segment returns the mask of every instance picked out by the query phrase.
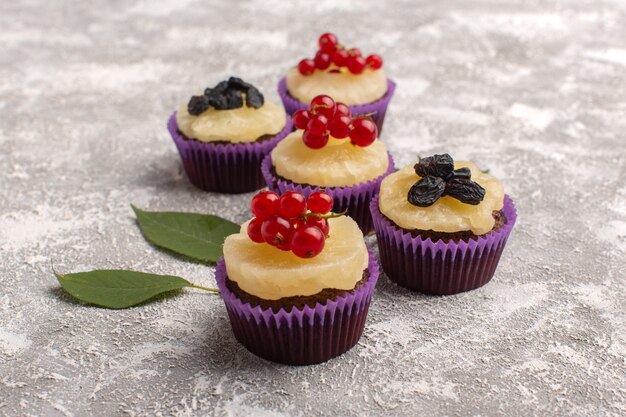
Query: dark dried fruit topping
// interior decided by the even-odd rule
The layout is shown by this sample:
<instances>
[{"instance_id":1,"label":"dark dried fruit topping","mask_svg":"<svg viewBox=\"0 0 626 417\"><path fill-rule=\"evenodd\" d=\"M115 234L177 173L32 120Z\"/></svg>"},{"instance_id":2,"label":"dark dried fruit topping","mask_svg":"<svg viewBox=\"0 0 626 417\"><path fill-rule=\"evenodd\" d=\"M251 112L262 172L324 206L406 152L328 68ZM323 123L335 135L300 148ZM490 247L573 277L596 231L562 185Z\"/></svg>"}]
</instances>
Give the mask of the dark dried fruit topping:
<instances>
[{"instance_id":1,"label":"dark dried fruit topping","mask_svg":"<svg viewBox=\"0 0 626 417\"><path fill-rule=\"evenodd\" d=\"M209 102L207 97L203 95L204 96L192 96L188 104L188 110L189 114L196 115L200 114L205 111L209 108Z\"/></svg>"},{"instance_id":2,"label":"dark dried fruit topping","mask_svg":"<svg viewBox=\"0 0 626 417\"><path fill-rule=\"evenodd\" d=\"M243 96L245 93L246 105L253 108L260 108L264 103L264 98L260 91L250 84L237 77L230 77L229 80L220 82L213 88L206 88L203 96L193 96L188 103L188 110L191 115L198 115L205 111L210 107L220 110L227 110L239 108L243 107Z\"/></svg>"},{"instance_id":3,"label":"dark dried fruit topping","mask_svg":"<svg viewBox=\"0 0 626 417\"><path fill-rule=\"evenodd\" d=\"M477 183L468 179L460 178L454 178L447 181L445 188L445 193L450 196L467 204L474 205L478 205L483 199L485 195L485 189Z\"/></svg>"},{"instance_id":4,"label":"dark dried fruit topping","mask_svg":"<svg viewBox=\"0 0 626 417\"><path fill-rule=\"evenodd\" d=\"M427 207L433 204L444 194L446 188L446 184L444 180L438 177L428 175L422 178L412 186L408 193L408 201L412 204L419 207Z\"/></svg>"},{"instance_id":5,"label":"dark dried fruit topping","mask_svg":"<svg viewBox=\"0 0 626 417\"><path fill-rule=\"evenodd\" d=\"M445 178L454 170L454 162L452 158L449 154L443 154L439 155L435 155L430 157L422 158L414 167L415 171L419 176L424 177L430 175L446 179Z\"/></svg>"},{"instance_id":6,"label":"dark dried fruit topping","mask_svg":"<svg viewBox=\"0 0 626 417\"><path fill-rule=\"evenodd\" d=\"M228 90L230 82L230 78L228 81L222 81L217 84L212 90L213 95L214 94L223 94Z\"/></svg>"},{"instance_id":7,"label":"dark dried fruit topping","mask_svg":"<svg viewBox=\"0 0 626 417\"><path fill-rule=\"evenodd\" d=\"M413 185L409 191L407 198L408 202L416 206L423 207L427 207L433 204L442 196L447 195L467 204L477 205L484 199L485 193L485 189L477 183L471 180L471 170L466 167L454 170L454 162L451 156L447 154L443 154L421 159L414 167L416 174L423 177Z\"/></svg>"},{"instance_id":8,"label":"dark dried fruit topping","mask_svg":"<svg viewBox=\"0 0 626 417\"><path fill-rule=\"evenodd\" d=\"M214 89L212 94L208 98L210 106L214 108L219 110L234 109L239 108L243 106L243 98L241 97L241 93L236 92L227 90L224 94L216 93L216 89Z\"/></svg>"},{"instance_id":9,"label":"dark dried fruit topping","mask_svg":"<svg viewBox=\"0 0 626 417\"><path fill-rule=\"evenodd\" d=\"M468 167L464 167L455 170L450 173L446 179L447 181L451 179L471 179L471 171Z\"/></svg>"},{"instance_id":10,"label":"dark dried fruit topping","mask_svg":"<svg viewBox=\"0 0 626 417\"><path fill-rule=\"evenodd\" d=\"M251 88L255 88L250 84L245 82L240 78L236 77L230 77L229 81L228 79L228 83L232 88L237 88L243 91L246 91Z\"/></svg>"},{"instance_id":11,"label":"dark dried fruit topping","mask_svg":"<svg viewBox=\"0 0 626 417\"><path fill-rule=\"evenodd\" d=\"M248 107L259 108L264 104L264 98L262 94L256 89L249 89L246 95L246 103Z\"/></svg>"}]
</instances>

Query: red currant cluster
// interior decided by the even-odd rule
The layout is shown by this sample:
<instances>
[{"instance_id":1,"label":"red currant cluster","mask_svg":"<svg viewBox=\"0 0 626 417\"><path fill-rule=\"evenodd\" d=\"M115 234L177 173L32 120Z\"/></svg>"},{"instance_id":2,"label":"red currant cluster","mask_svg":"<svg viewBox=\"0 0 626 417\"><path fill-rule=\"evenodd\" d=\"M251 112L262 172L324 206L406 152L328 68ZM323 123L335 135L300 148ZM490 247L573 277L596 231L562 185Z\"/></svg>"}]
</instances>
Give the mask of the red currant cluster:
<instances>
[{"instance_id":1,"label":"red currant cluster","mask_svg":"<svg viewBox=\"0 0 626 417\"><path fill-rule=\"evenodd\" d=\"M294 113L292 120L296 128L305 130L302 137L304 144L310 148L317 149L324 147L328 142L330 136L339 139L349 138L354 145L365 147L373 143L377 136L378 132L377 126L370 118L364 117L351 118L351 113L347 105L335 101L327 95L318 95L311 102L309 110L300 110Z\"/></svg>"},{"instance_id":2,"label":"red currant cluster","mask_svg":"<svg viewBox=\"0 0 626 417\"><path fill-rule=\"evenodd\" d=\"M338 216L330 212L333 206L333 198L325 192L317 191L313 193L306 199L301 193L294 191L288 191L280 196L273 191L261 191L254 196L250 203L251 211L255 216L248 225L247 232L251 240L258 243L266 243L285 251L291 251L297 256L303 258L311 258L317 255L322 251L329 229L327 218Z\"/></svg>"},{"instance_id":3,"label":"red currant cluster","mask_svg":"<svg viewBox=\"0 0 626 417\"><path fill-rule=\"evenodd\" d=\"M337 70L342 67L347 67L348 71L354 74L360 74L368 67L374 70L380 69L383 64L383 60L379 55L373 54L363 58L361 52L358 48L353 48L347 49L339 43L337 38L334 34L326 33L319 38L319 50L316 54L314 59L302 59L298 65L299 72L303 75L311 75L316 69L321 70Z\"/></svg>"}]
</instances>

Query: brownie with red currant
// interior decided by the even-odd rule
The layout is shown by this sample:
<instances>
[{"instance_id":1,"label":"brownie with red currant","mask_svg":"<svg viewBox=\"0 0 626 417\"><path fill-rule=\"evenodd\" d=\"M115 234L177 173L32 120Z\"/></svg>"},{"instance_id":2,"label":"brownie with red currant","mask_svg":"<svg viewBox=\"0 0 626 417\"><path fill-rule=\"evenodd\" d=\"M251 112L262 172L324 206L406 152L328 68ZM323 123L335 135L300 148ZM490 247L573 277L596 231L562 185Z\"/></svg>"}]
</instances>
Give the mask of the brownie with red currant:
<instances>
[{"instance_id":1,"label":"brownie with red currant","mask_svg":"<svg viewBox=\"0 0 626 417\"><path fill-rule=\"evenodd\" d=\"M345 296L347 293L352 294L363 287L369 277L369 272L365 271L363 274L363 278L356 283L353 289L349 290L343 290L330 288L326 288L315 294L307 296L294 296L281 298L277 300L266 300L255 296L240 289L236 282L226 279L226 286L240 299L245 303L249 303L253 307L259 306L264 309L271 309L274 313L278 313L282 309L289 313L293 308L299 309L303 309L305 305L314 308L316 304L320 304L325 305L329 300L336 301L338 297Z\"/></svg>"},{"instance_id":2,"label":"brownie with red currant","mask_svg":"<svg viewBox=\"0 0 626 417\"><path fill-rule=\"evenodd\" d=\"M239 233L227 237L223 247L224 256L217 266L216 277L232 326L235 337L250 351L264 358L282 363L303 365L322 362L343 353L355 345L362 333L369 304L378 275L378 267L371 251L366 245L359 227L351 218L332 211L333 198L325 192L316 192L307 197L300 193L292 191L279 195L271 191L263 191L254 196L250 205L254 217L243 225Z\"/></svg>"},{"instance_id":3,"label":"brownie with red currant","mask_svg":"<svg viewBox=\"0 0 626 417\"><path fill-rule=\"evenodd\" d=\"M356 220L365 235L373 230L368 203L377 192L381 180L394 169L393 161L385 145L377 136L378 129L376 125L369 117L353 115L348 106L326 95L321 95L314 98L307 109L299 110L293 115L293 123L297 130L289 135L272 150L269 157L263 162L262 172L270 189L277 192L296 190L306 195L322 189L333 196L335 201L334 212L345 212Z\"/></svg>"},{"instance_id":4,"label":"brownie with red currant","mask_svg":"<svg viewBox=\"0 0 626 417\"><path fill-rule=\"evenodd\" d=\"M279 92L287 111L292 114L301 109L305 109L307 105L315 97L322 94L326 94L347 105L354 115L369 115L381 131L387 106L395 89L395 84L388 79L383 69L383 59L377 54L363 55L358 48L348 47L340 43L335 35L330 33L321 34L318 42L319 48L314 57L302 59L297 66L290 68L285 76L279 83Z\"/></svg>"}]
</instances>

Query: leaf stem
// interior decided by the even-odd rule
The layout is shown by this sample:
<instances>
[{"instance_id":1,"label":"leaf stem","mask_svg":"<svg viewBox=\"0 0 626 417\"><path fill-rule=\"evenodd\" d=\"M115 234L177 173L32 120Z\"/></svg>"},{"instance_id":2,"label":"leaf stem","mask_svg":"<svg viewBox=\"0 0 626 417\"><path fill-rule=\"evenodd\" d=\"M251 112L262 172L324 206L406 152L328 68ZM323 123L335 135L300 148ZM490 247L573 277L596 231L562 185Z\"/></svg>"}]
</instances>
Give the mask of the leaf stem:
<instances>
[{"instance_id":1,"label":"leaf stem","mask_svg":"<svg viewBox=\"0 0 626 417\"><path fill-rule=\"evenodd\" d=\"M220 293L219 289L215 288L206 287L190 283L190 287L203 290L206 291L216 293Z\"/></svg>"},{"instance_id":2,"label":"leaf stem","mask_svg":"<svg viewBox=\"0 0 626 417\"><path fill-rule=\"evenodd\" d=\"M50 263L52 271L55 276L59 276L59 275L56 271L54 267L54 264L52 259L50 259Z\"/></svg>"}]
</instances>

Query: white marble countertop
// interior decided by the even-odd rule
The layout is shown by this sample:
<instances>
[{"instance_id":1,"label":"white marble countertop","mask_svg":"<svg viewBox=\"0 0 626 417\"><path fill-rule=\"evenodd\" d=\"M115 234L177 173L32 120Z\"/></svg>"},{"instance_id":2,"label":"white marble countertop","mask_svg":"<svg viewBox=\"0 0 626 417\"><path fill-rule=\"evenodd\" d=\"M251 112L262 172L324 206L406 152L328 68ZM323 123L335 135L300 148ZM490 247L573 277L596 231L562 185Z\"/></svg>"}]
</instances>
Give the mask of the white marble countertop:
<instances>
[{"instance_id":1,"label":"white marble countertop","mask_svg":"<svg viewBox=\"0 0 626 417\"><path fill-rule=\"evenodd\" d=\"M29 0L0 5L0 256L0 416L163 415L305 416L314 415L626 415L625 365L626 133L626 3L618 0L522 1L374 1L342 2L232 1L94 2ZM114 311L79 305L63 294L51 272L50 261L62 272L107 268L127 268L183 276L199 284L214 285L214 268L182 261L151 247L141 236L129 205L131 201L142 208L216 213L240 223L246 219L248 195L232 196L203 193L189 185L165 125L168 115L189 95L230 75L238 75L260 87L268 99L277 101L276 84L282 73L301 58L313 55L317 35L330 29L346 43L384 56L386 72L399 84L388 112L383 136L399 166L410 163L420 154L448 152L459 159L471 159L501 178L518 207L519 218L492 283L478 290L450 297L421 296L398 287L381 276L364 334L357 346L342 357L314 367L287 367L255 358L234 340L220 297L191 290L138 308Z\"/></svg>"}]
</instances>

